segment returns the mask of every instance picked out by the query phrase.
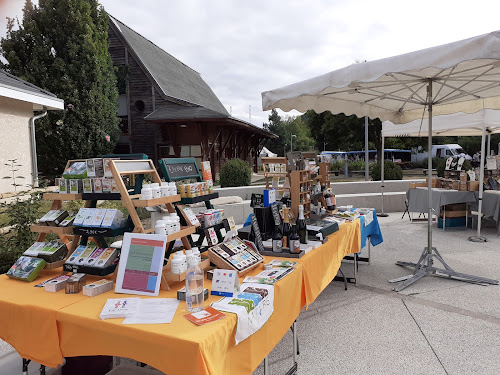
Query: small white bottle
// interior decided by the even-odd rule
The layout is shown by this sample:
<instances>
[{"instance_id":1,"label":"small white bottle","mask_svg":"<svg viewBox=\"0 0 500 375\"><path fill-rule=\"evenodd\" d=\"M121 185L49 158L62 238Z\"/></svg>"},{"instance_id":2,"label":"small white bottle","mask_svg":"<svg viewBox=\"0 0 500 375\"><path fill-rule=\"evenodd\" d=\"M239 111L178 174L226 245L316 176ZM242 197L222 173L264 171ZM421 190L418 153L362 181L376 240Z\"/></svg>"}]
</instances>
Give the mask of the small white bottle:
<instances>
[{"instance_id":1,"label":"small white bottle","mask_svg":"<svg viewBox=\"0 0 500 375\"><path fill-rule=\"evenodd\" d=\"M164 218L163 216L163 220L165 223L167 236L168 235L172 234L172 225L171 218L169 216L165 216Z\"/></svg>"},{"instance_id":2,"label":"small white bottle","mask_svg":"<svg viewBox=\"0 0 500 375\"><path fill-rule=\"evenodd\" d=\"M182 261L182 272L186 272L187 270L187 258L183 251L181 249L179 257Z\"/></svg>"},{"instance_id":3,"label":"small white bottle","mask_svg":"<svg viewBox=\"0 0 500 375\"><path fill-rule=\"evenodd\" d=\"M149 184L144 184L141 190L141 200L149 200L153 198L153 195L151 187Z\"/></svg>"},{"instance_id":4,"label":"small white bottle","mask_svg":"<svg viewBox=\"0 0 500 375\"><path fill-rule=\"evenodd\" d=\"M174 274L181 274L183 271L183 266L181 257L176 253L175 253L171 261L171 272Z\"/></svg>"},{"instance_id":5,"label":"small white bottle","mask_svg":"<svg viewBox=\"0 0 500 375\"><path fill-rule=\"evenodd\" d=\"M170 182L169 184L169 188L170 192L169 195L172 196L176 195L177 193L177 188L175 182Z\"/></svg>"},{"instance_id":6,"label":"small white bottle","mask_svg":"<svg viewBox=\"0 0 500 375\"><path fill-rule=\"evenodd\" d=\"M161 194L162 197L166 197L170 195L170 187L168 182L162 182L160 186Z\"/></svg>"},{"instance_id":7,"label":"small white bottle","mask_svg":"<svg viewBox=\"0 0 500 375\"><path fill-rule=\"evenodd\" d=\"M152 183L151 186L152 194L153 198L160 198L161 196L161 192L160 188L159 183Z\"/></svg>"},{"instance_id":8,"label":"small white bottle","mask_svg":"<svg viewBox=\"0 0 500 375\"><path fill-rule=\"evenodd\" d=\"M181 231L180 219L179 216L175 216L174 218L175 230L177 232Z\"/></svg>"},{"instance_id":9,"label":"small white bottle","mask_svg":"<svg viewBox=\"0 0 500 375\"><path fill-rule=\"evenodd\" d=\"M165 221L161 220L157 220L155 226L155 234L166 235L167 235L166 226Z\"/></svg>"},{"instance_id":10,"label":"small white bottle","mask_svg":"<svg viewBox=\"0 0 500 375\"><path fill-rule=\"evenodd\" d=\"M201 262L201 254L198 247L194 247L193 249L192 247L192 253L195 258L197 258L198 262L199 265Z\"/></svg>"}]
</instances>

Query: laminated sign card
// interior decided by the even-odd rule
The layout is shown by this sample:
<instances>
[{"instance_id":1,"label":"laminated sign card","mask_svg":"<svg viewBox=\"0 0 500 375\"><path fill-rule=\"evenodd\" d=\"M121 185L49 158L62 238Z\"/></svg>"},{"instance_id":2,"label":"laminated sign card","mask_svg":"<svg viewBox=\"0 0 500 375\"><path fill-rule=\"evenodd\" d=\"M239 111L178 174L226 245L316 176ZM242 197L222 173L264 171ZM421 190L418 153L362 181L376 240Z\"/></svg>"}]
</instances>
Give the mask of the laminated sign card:
<instances>
[{"instance_id":1,"label":"laminated sign card","mask_svg":"<svg viewBox=\"0 0 500 375\"><path fill-rule=\"evenodd\" d=\"M129 233L125 233L124 236L118 272L117 276L115 292L133 294L153 296L158 296L159 292L167 239L167 235Z\"/></svg>"}]
</instances>

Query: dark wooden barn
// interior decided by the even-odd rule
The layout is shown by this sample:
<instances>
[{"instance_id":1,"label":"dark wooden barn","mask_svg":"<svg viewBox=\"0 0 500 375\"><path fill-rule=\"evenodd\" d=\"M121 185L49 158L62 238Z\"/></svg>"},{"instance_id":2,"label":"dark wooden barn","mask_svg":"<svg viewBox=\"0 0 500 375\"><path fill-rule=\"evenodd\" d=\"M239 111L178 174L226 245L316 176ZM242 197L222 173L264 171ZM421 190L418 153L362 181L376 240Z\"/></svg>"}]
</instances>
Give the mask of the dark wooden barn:
<instances>
[{"instance_id":1,"label":"dark wooden barn","mask_svg":"<svg viewBox=\"0 0 500 375\"><path fill-rule=\"evenodd\" d=\"M122 135L115 151L117 153L144 153L155 161L167 157L180 157L193 156L198 162L210 160L213 173L217 175L225 161L234 158L246 160L256 171L259 152L265 140L277 136L248 122L232 117L211 89L198 73L110 15L108 38L110 53L114 64L117 68L120 102L119 114L121 121Z\"/></svg>"}]
</instances>

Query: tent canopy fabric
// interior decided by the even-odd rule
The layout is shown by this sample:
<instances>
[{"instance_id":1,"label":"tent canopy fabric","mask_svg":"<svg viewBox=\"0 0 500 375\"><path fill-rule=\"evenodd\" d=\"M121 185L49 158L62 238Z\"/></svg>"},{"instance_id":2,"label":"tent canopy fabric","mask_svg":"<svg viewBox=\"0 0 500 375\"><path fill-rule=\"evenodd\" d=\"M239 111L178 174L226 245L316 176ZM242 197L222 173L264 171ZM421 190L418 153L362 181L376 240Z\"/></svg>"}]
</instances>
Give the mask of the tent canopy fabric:
<instances>
[{"instance_id":1,"label":"tent canopy fabric","mask_svg":"<svg viewBox=\"0 0 500 375\"><path fill-rule=\"evenodd\" d=\"M263 110L278 108L287 111L294 109L303 112L312 109L318 113L328 110L334 113L354 114L359 117L366 116L392 122L398 124L404 124L428 115L424 108L429 101L427 88L432 80L432 99L434 115L444 115L458 112L473 113L486 108L500 109L500 30L491 33L447 44L388 58L356 64L294 84L262 93Z\"/></svg>"},{"instance_id":2,"label":"tent canopy fabric","mask_svg":"<svg viewBox=\"0 0 500 375\"><path fill-rule=\"evenodd\" d=\"M483 126L486 127L486 133L493 134L500 133L500 111L496 110L486 109L475 113L469 114L462 112L448 115L434 116L432 126L432 136L482 136ZM409 122L403 126L394 124L389 121L382 122L382 135L385 137L418 137L423 136L427 137L428 133L428 119L419 119Z\"/></svg>"}]
</instances>

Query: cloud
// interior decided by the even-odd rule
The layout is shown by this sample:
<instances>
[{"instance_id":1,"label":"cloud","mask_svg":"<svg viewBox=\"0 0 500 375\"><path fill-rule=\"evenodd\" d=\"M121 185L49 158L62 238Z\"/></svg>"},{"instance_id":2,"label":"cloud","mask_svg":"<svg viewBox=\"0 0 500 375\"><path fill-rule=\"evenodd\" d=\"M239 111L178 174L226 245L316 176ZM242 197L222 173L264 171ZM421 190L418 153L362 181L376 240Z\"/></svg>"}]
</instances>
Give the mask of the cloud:
<instances>
[{"instance_id":1,"label":"cloud","mask_svg":"<svg viewBox=\"0 0 500 375\"><path fill-rule=\"evenodd\" d=\"M231 106L233 115L248 121L251 106L252 122L258 126L267 121L268 113L261 111L261 92L301 81L351 64L358 60L374 60L454 41L497 30L500 5L498 1L477 1L473 7L462 7L452 0L424 0L403 6L397 0L353 0L349 1L335 0L254 0L250 1L216 0L207 1L193 0L174 1L154 0L100 0L104 7L111 14L201 74L228 110ZM24 0L10 0L16 3L20 15Z\"/></svg>"}]
</instances>

